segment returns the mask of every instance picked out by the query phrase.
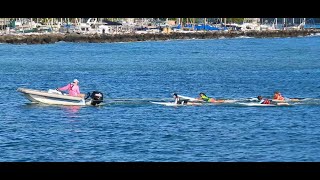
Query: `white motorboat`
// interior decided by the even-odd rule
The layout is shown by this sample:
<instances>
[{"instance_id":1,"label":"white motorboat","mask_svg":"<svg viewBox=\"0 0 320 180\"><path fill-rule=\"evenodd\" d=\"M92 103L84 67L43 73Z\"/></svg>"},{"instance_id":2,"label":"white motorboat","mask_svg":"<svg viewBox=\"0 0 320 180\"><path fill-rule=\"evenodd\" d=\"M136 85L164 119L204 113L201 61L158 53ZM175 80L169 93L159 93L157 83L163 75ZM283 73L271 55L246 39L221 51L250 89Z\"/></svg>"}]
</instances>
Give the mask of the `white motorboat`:
<instances>
[{"instance_id":1,"label":"white motorboat","mask_svg":"<svg viewBox=\"0 0 320 180\"><path fill-rule=\"evenodd\" d=\"M87 93L87 96L84 98L79 97L71 96L64 94L59 91L51 89L47 91L38 90L23 88L18 88L17 91L21 92L26 98L32 102L37 103L41 103L53 105L70 105L74 106L75 105L79 106L92 105L99 105L102 101L103 103L103 93L96 91L91 92L93 93Z\"/></svg>"}]
</instances>

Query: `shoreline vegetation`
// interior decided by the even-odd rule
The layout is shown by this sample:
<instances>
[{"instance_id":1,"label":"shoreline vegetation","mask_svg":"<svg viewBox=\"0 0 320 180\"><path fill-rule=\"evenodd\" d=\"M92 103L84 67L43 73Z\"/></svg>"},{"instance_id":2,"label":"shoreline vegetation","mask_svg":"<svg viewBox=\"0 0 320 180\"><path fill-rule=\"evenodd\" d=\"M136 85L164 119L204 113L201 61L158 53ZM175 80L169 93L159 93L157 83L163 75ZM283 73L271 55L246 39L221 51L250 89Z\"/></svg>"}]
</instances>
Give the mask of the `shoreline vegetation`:
<instances>
[{"instance_id":1,"label":"shoreline vegetation","mask_svg":"<svg viewBox=\"0 0 320 180\"><path fill-rule=\"evenodd\" d=\"M320 33L320 29L311 29L307 30L285 30L263 31L227 31L195 32L189 33L173 32L165 34L164 33L132 34L116 34L112 35L102 34L85 34L67 33L63 34L59 33L35 34L7 35L0 35L0 43L17 44L49 44L63 41L63 42L86 43L101 43L124 42L153 41L173 40L184 39L214 39L225 38L248 37L260 38L291 37L300 37L314 35Z\"/></svg>"}]
</instances>

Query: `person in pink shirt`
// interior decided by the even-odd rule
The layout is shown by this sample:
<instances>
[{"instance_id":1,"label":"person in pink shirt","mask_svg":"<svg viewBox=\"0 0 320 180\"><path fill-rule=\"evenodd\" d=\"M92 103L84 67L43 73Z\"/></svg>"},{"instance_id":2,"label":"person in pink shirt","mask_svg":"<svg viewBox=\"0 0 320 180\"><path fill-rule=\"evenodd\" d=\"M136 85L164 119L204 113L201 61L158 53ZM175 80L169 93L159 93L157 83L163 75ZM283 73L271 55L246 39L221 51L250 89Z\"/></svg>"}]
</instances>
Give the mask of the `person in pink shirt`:
<instances>
[{"instance_id":1,"label":"person in pink shirt","mask_svg":"<svg viewBox=\"0 0 320 180\"><path fill-rule=\"evenodd\" d=\"M82 97L82 99L85 95L86 94L82 94L80 93L79 84L78 86L79 81L76 79L74 79L73 83L71 83L63 87L55 89L59 91L64 91L68 90L69 91L69 95L71 96L75 96Z\"/></svg>"}]
</instances>

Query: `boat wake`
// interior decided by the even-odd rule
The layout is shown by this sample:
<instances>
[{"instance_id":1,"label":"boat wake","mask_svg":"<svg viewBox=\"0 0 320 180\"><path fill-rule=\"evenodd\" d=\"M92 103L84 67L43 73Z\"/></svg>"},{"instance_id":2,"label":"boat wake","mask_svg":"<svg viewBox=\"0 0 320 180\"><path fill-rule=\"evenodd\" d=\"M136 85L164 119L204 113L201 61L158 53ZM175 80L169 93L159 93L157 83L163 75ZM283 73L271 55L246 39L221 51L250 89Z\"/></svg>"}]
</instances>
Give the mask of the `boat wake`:
<instances>
[{"instance_id":1,"label":"boat wake","mask_svg":"<svg viewBox=\"0 0 320 180\"><path fill-rule=\"evenodd\" d=\"M174 100L173 98L113 98L109 97L104 99L102 93L97 91L93 91L92 93L88 93L87 98L83 99L79 97L73 97L61 94L58 94L51 92L55 90L43 91L21 88L17 90L21 92L31 101L32 105L36 104L41 106L58 105L88 105L101 106L124 105L134 106L139 105L147 105L154 104L170 106L176 106L173 104ZM312 106L320 105L320 98L289 98L284 101L279 101L271 100L271 105L262 105L258 103L259 101L256 97L227 99L220 98L220 100L225 100L222 102L216 102L212 103L208 102L203 102L198 99L191 97L179 95L180 98L188 100L189 104L187 105L220 106L278 106L285 106L308 105L314 105Z\"/></svg>"}]
</instances>

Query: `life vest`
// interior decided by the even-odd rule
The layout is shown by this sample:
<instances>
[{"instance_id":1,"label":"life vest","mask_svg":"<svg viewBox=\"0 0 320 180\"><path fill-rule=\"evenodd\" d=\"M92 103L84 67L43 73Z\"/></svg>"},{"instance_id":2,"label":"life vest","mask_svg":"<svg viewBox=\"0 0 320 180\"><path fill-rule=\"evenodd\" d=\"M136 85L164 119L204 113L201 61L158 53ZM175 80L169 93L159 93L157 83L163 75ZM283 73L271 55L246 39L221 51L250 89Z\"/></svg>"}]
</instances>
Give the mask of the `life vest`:
<instances>
[{"instance_id":1,"label":"life vest","mask_svg":"<svg viewBox=\"0 0 320 180\"><path fill-rule=\"evenodd\" d=\"M206 101L207 103L210 99L210 98L204 95L201 95L202 100Z\"/></svg>"},{"instance_id":2,"label":"life vest","mask_svg":"<svg viewBox=\"0 0 320 180\"><path fill-rule=\"evenodd\" d=\"M284 97L280 94L279 93L278 100L284 100Z\"/></svg>"},{"instance_id":3,"label":"life vest","mask_svg":"<svg viewBox=\"0 0 320 180\"><path fill-rule=\"evenodd\" d=\"M278 100L284 100L284 97L281 96L281 94L275 94L273 99Z\"/></svg>"},{"instance_id":4,"label":"life vest","mask_svg":"<svg viewBox=\"0 0 320 180\"><path fill-rule=\"evenodd\" d=\"M270 100L268 99L264 99L264 101L260 104L270 104Z\"/></svg>"}]
</instances>

